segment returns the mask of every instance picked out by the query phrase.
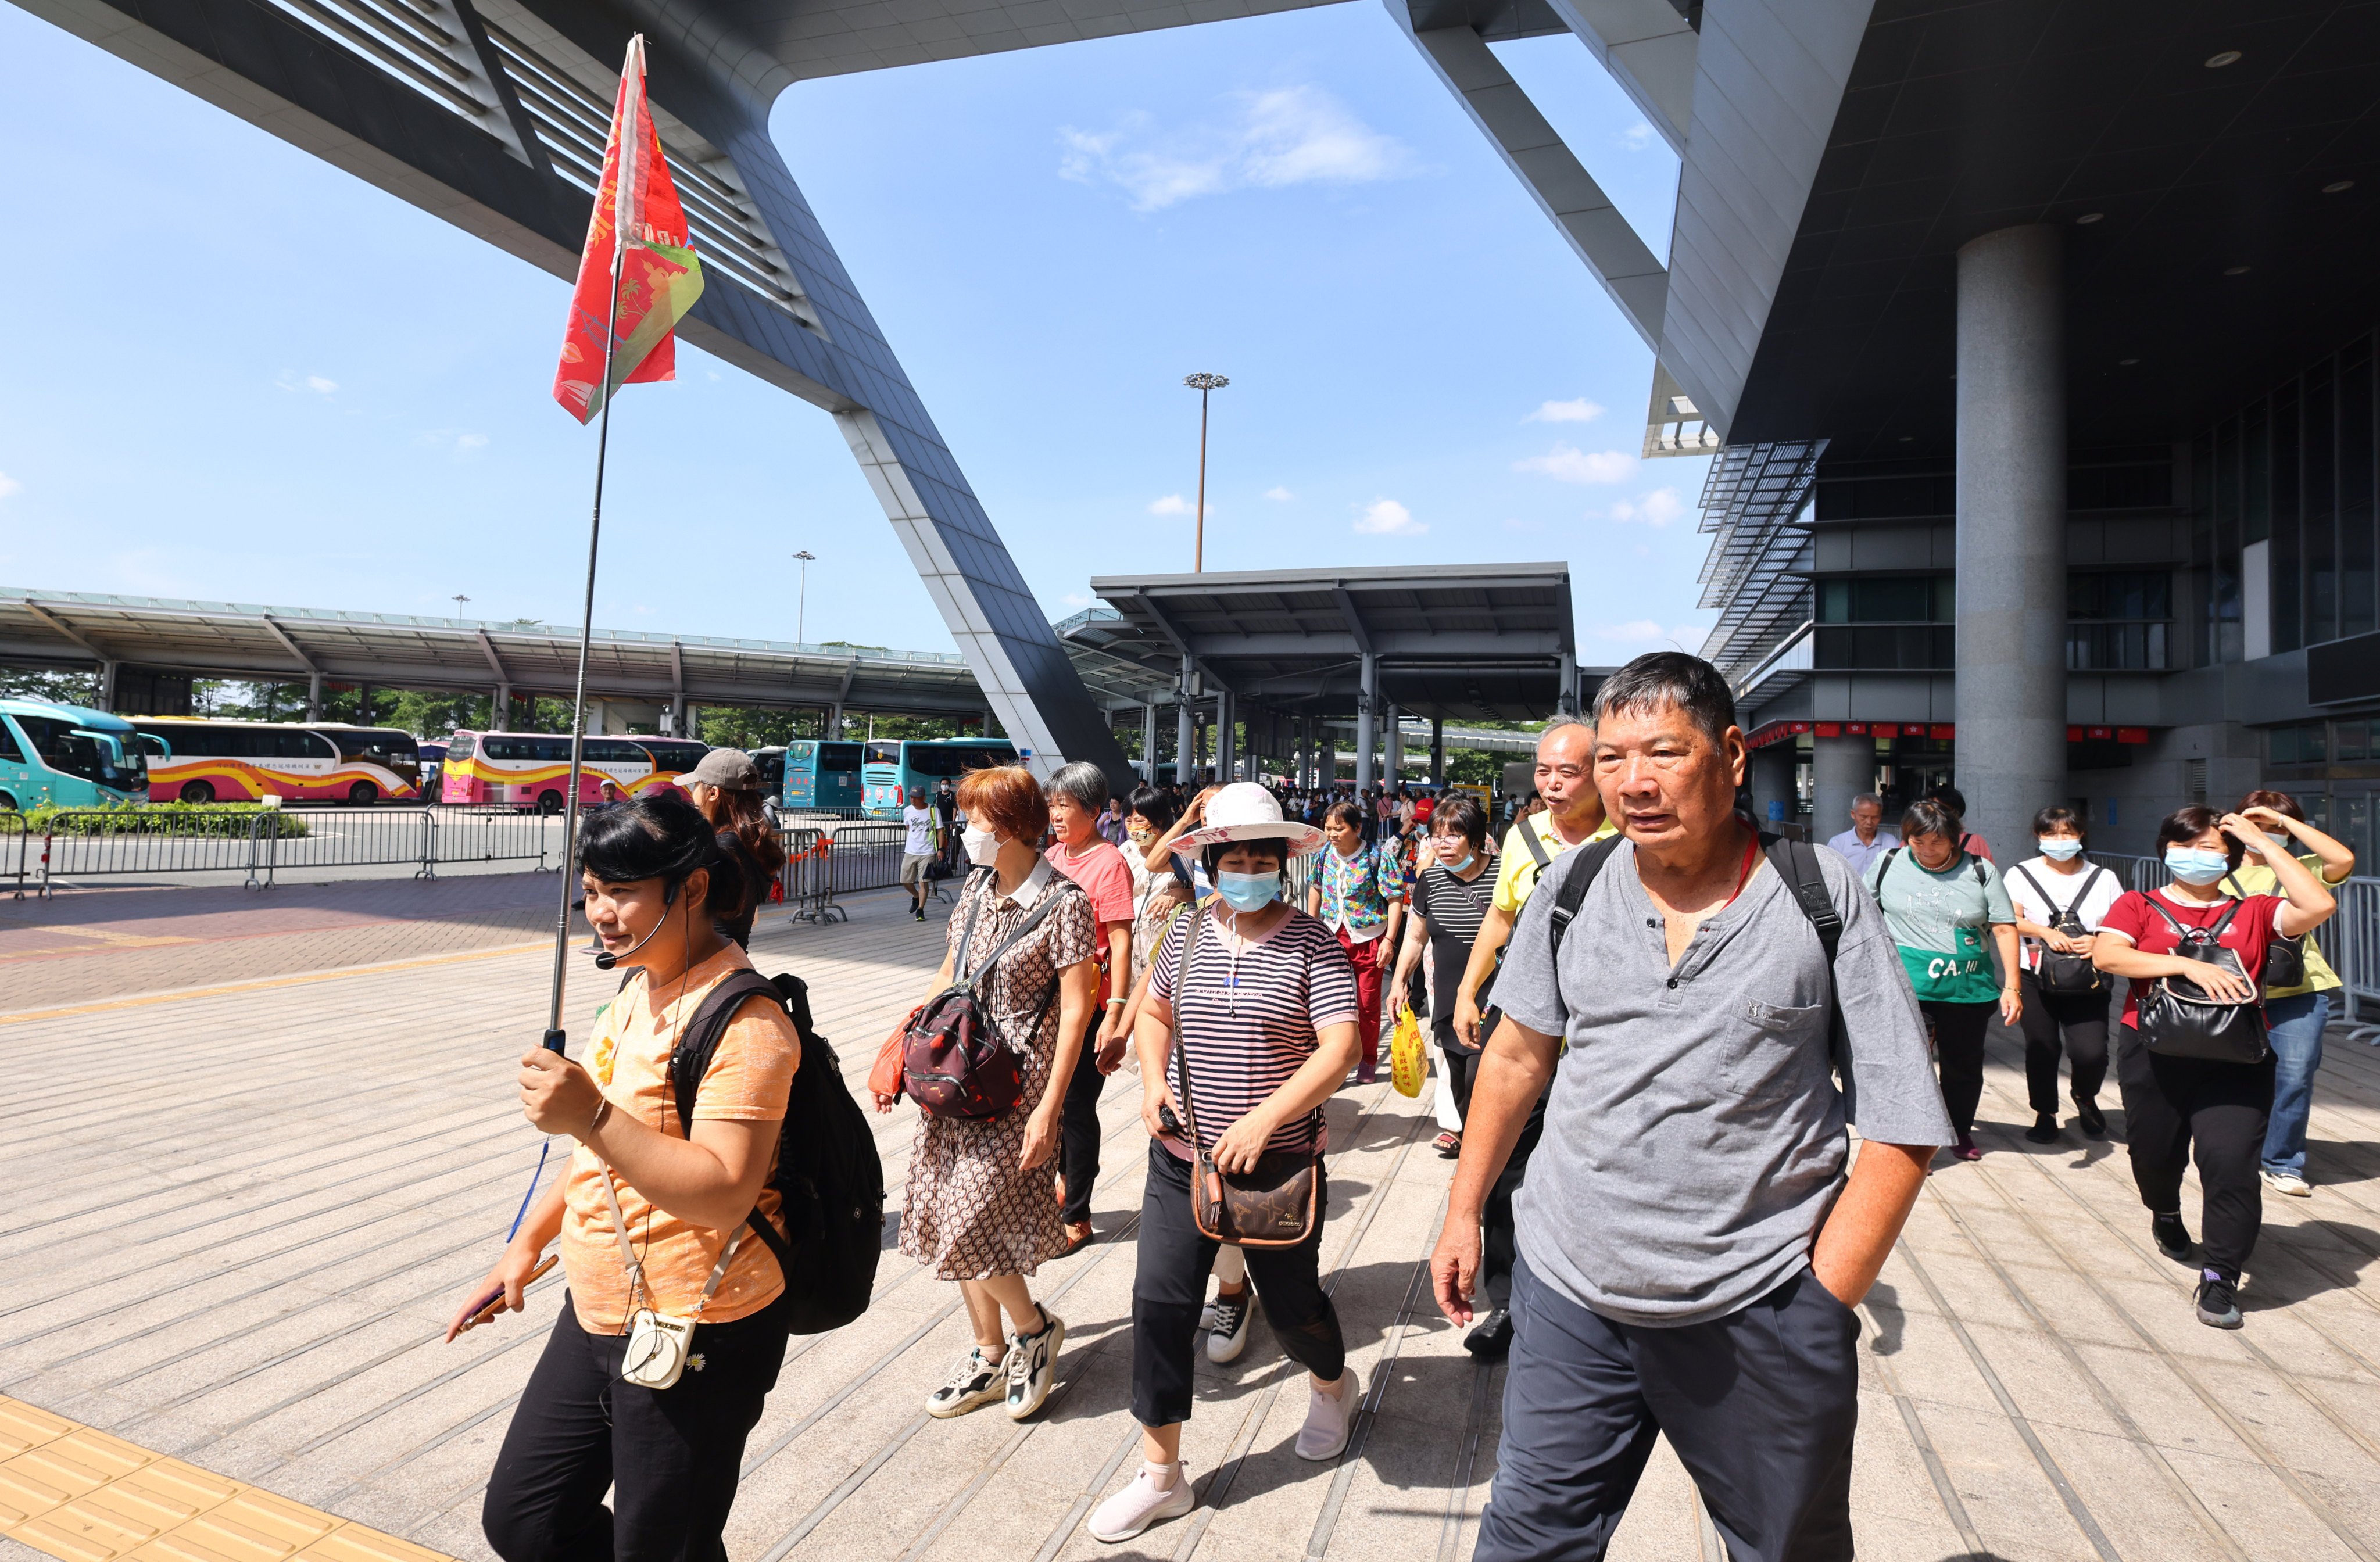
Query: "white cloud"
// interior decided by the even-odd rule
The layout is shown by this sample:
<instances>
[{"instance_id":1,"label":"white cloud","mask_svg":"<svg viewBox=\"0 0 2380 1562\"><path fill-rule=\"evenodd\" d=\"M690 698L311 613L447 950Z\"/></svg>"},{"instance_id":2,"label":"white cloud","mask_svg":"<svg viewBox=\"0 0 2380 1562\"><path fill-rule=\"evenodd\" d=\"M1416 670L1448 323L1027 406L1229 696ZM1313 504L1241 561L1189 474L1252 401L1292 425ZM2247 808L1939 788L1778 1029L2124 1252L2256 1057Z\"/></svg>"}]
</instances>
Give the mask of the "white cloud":
<instances>
[{"instance_id":1,"label":"white cloud","mask_svg":"<svg viewBox=\"0 0 2380 1562\"><path fill-rule=\"evenodd\" d=\"M490 437L483 433L443 429L424 431L418 435L416 443L447 451L459 458L485 448L490 442Z\"/></svg>"},{"instance_id":2,"label":"white cloud","mask_svg":"<svg viewBox=\"0 0 2380 1562\"><path fill-rule=\"evenodd\" d=\"M1061 601L1069 606L1078 608L1089 605L1093 599L1089 596L1075 593L1062 594Z\"/></svg>"},{"instance_id":3,"label":"white cloud","mask_svg":"<svg viewBox=\"0 0 2380 1562\"><path fill-rule=\"evenodd\" d=\"M304 391L325 395L335 393L339 387L335 381L318 374L298 375L293 372L285 372L274 381L279 388L292 392Z\"/></svg>"},{"instance_id":4,"label":"white cloud","mask_svg":"<svg viewBox=\"0 0 2380 1562\"><path fill-rule=\"evenodd\" d=\"M1393 500L1381 498L1369 504L1353 524L1353 529L1361 534L1406 536L1418 535L1428 530L1427 525L1415 520L1406 506Z\"/></svg>"},{"instance_id":5,"label":"white cloud","mask_svg":"<svg viewBox=\"0 0 2380 1562\"><path fill-rule=\"evenodd\" d=\"M489 443L489 436L478 433L464 433L456 437L455 445L458 452L473 450L483 448Z\"/></svg>"},{"instance_id":6,"label":"white cloud","mask_svg":"<svg viewBox=\"0 0 2380 1562\"><path fill-rule=\"evenodd\" d=\"M1263 498L1278 503L1285 503L1293 501L1294 497L1292 491L1281 486L1276 486L1265 491Z\"/></svg>"},{"instance_id":7,"label":"white cloud","mask_svg":"<svg viewBox=\"0 0 2380 1562\"><path fill-rule=\"evenodd\" d=\"M5 499L21 491L23 484L4 472L0 472L0 499Z\"/></svg>"},{"instance_id":8,"label":"white cloud","mask_svg":"<svg viewBox=\"0 0 2380 1562\"><path fill-rule=\"evenodd\" d=\"M1566 400L1548 400L1523 420L1534 422L1589 422L1601 416L1605 409L1602 406L1584 397Z\"/></svg>"},{"instance_id":9,"label":"white cloud","mask_svg":"<svg viewBox=\"0 0 2380 1562\"><path fill-rule=\"evenodd\" d=\"M1060 176L1075 183L1116 185L1137 211L1157 211L1186 200L1244 188L1278 188L1308 183L1356 184L1402 176L1415 171L1415 159L1403 143L1366 125L1329 92L1310 85L1231 94L1220 121L1165 129L1144 111L1128 115L1104 134L1062 127Z\"/></svg>"},{"instance_id":10,"label":"white cloud","mask_svg":"<svg viewBox=\"0 0 2380 1562\"><path fill-rule=\"evenodd\" d=\"M1544 523L1540 520L1513 517L1504 520L1503 525L1508 530L1534 532L1545 530Z\"/></svg>"},{"instance_id":11,"label":"white cloud","mask_svg":"<svg viewBox=\"0 0 2380 1562\"><path fill-rule=\"evenodd\" d=\"M1161 497L1148 504L1148 511L1151 515L1163 516L1190 515L1196 513L1196 506L1177 492Z\"/></svg>"},{"instance_id":12,"label":"white cloud","mask_svg":"<svg viewBox=\"0 0 2380 1562\"><path fill-rule=\"evenodd\" d=\"M1654 143L1656 134L1650 124L1640 120L1623 132L1621 138L1621 144L1630 151L1638 151L1645 150Z\"/></svg>"},{"instance_id":13,"label":"white cloud","mask_svg":"<svg viewBox=\"0 0 2380 1562\"><path fill-rule=\"evenodd\" d=\"M1646 525L1658 528L1666 527L1685 514L1686 504L1674 488L1664 487L1651 490L1633 501L1617 501L1599 515L1590 511L1585 518Z\"/></svg>"},{"instance_id":14,"label":"white cloud","mask_svg":"<svg viewBox=\"0 0 2380 1562\"><path fill-rule=\"evenodd\" d=\"M1583 484L1621 482L1634 473L1639 458L1619 450L1587 454L1566 442L1557 443L1548 454L1526 458L1513 464L1516 471L1539 473L1561 481Z\"/></svg>"}]
</instances>

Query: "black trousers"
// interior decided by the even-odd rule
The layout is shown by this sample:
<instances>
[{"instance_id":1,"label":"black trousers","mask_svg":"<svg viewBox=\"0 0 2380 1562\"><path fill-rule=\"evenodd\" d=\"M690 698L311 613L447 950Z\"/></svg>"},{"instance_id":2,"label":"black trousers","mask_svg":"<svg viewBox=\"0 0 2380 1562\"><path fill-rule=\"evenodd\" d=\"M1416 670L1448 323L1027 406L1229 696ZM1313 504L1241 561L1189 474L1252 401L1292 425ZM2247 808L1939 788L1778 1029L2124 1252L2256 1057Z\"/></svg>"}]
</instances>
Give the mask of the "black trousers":
<instances>
[{"instance_id":1,"label":"black trousers","mask_svg":"<svg viewBox=\"0 0 2380 1562\"><path fill-rule=\"evenodd\" d=\"M2126 1115L2126 1145L2143 1205L2154 1214L2180 1212L2183 1174L2194 1150L2203 1191L2202 1238L2204 1264L2235 1282L2252 1255L2260 1231L2263 1197L2259 1176L2262 1150L2275 1092L2276 1060L2270 1055L2255 1065L2154 1056L2130 1025L2119 1031L2116 1069Z\"/></svg>"},{"instance_id":2,"label":"black trousers","mask_svg":"<svg viewBox=\"0 0 2380 1562\"><path fill-rule=\"evenodd\" d=\"M1475 1284L1475 1295L1493 1307L1509 1307L1517 1257L1514 1200L1524 1181L1529 1159L1543 1134L1548 1096L1542 1095L1534 1106L1506 1165L1490 1190L1482 1210L1482 1258Z\"/></svg>"},{"instance_id":3,"label":"black trousers","mask_svg":"<svg viewBox=\"0 0 2380 1562\"><path fill-rule=\"evenodd\" d=\"M1919 1007L1932 1027L1941 1093L1953 1129L1961 1135L1972 1132L1982 1091L1985 1029L1998 1011L1996 999L1978 1003L1924 1000Z\"/></svg>"},{"instance_id":4,"label":"black trousers","mask_svg":"<svg viewBox=\"0 0 2380 1562\"><path fill-rule=\"evenodd\" d=\"M1646 1327L1612 1322L1559 1294L1524 1263L1514 1277L1514 1340L1505 1384L1502 1435L1492 1495L1481 1518L1474 1562L1595 1562L1605 1555L1658 1435L1665 1435L1694 1480L1733 1562L1835 1562L1853 1556L1849 1498L1857 1405L1856 1317L1804 1270L1757 1301L1718 1319L1680 1327Z\"/></svg>"},{"instance_id":5,"label":"black trousers","mask_svg":"<svg viewBox=\"0 0 2380 1562\"><path fill-rule=\"evenodd\" d=\"M2036 1114L2055 1115L2058 1108L2058 1076L2061 1049L2070 1064L2072 1095L2078 1101L2094 1102L2105 1082L2108 1060L2109 994L2059 995L2043 992L2034 973L2026 970L2020 976L2029 1103Z\"/></svg>"},{"instance_id":6,"label":"black trousers","mask_svg":"<svg viewBox=\"0 0 2380 1562\"><path fill-rule=\"evenodd\" d=\"M1482 1054L1448 1046L1442 1032L1438 1038L1445 1087L1451 1092L1460 1118L1466 1119L1473 1084ZM1450 1023L1443 1030L1451 1031Z\"/></svg>"},{"instance_id":7,"label":"black trousers","mask_svg":"<svg viewBox=\"0 0 2380 1562\"><path fill-rule=\"evenodd\" d=\"M1100 1163L1100 1126L1098 1108L1106 1076L1098 1068L1096 1050L1099 1022L1094 1020L1087 1032L1062 1101L1060 1169L1065 1191L1061 1218L1070 1225L1088 1222Z\"/></svg>"},{"instance_id":8,"label":"black trousers","mask_svg":"<svg viewBox=\"0 0 2380 1562\"><path fill-rule=\"evenodd\" d=\"M1142 1426L1163 1426L1188 1420L1192 1411L1196 1336L1219 1242L1199 1233L1190 1210L1190 1166L1151 1141L1133 1295L1134 1351L1132 1412ZM1295 1247L1240 1249L1265 1317L1290 1358L1322 1380L1337 1380L1345 1370L1345 1349L1338 1316L1319 1280L1318 1259L1323 1224L1318 1218L1307 1241ZM1327 1179L1317 1191L1323 1208L1328 1203Z\"/></svg>"},{"instance_id":9,"label":"black trousers","mask_svg":"<svg viewBox=\"0 0 2380 1562\"><path fill-rule=\"evenodd\" d=\"M481 1528L492 1548L506 1562L725 1562L722 1533L735 1496L744 1444L778 1377L787 1344L783 1298L758 1314L732 1323L697 1326L687 1369L670 1389L658 1391L620 1382L626 1338L590 1334L580 1326L565 1295L563 1310L507 1429L484 1499Z\"/></svg>"}]
</instances>

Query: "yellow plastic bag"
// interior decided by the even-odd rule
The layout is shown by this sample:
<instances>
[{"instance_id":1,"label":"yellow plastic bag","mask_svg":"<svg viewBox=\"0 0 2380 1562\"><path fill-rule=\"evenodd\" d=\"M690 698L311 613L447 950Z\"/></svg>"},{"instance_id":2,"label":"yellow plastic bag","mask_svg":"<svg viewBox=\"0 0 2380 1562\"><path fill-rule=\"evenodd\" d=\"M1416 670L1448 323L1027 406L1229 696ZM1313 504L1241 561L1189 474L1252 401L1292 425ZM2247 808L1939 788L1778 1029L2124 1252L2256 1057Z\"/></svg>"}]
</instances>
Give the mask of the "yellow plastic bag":
<instances>
[{"instance_id":1,"label":"yellow plastic bag","mask_svg":"<svg viewBox=\"0 0 2380 1562\"><path fill-rule=\"evenodd\" d=\"M1419 1095L1427 1072L1421 1026L1413 1010L1407 1006L1401 1008L1392 1031L1390 1055L1392 1086L1399 1094L1409 1098Z\"/></svg>"}]
</instances>

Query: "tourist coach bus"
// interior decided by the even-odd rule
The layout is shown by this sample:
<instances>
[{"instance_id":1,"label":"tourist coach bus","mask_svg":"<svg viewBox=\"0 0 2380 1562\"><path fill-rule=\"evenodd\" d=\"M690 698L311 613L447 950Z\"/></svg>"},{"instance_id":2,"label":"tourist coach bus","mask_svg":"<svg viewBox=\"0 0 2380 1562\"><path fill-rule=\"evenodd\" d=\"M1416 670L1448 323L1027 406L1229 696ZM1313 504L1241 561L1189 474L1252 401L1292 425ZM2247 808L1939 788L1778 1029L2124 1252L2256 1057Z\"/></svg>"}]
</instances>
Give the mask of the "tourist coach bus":
<instances>
[{"instance_id":1,"label":"tourist coach bus","mask_svg":"<svg viewBox=\"0 0 2380 1562\"><path fill-rule=\"evenodd\" d=\"M75 808L118 805L145 798L150 791L144 758L130 722L112 714L43 700L0 698L0 811L11 812L48 805Z\"/></svg>"},{"instance_id":2,"label":"tourist coach bus","mask_svg":"<svg viewBox=\"0 0 2380 1562\"><path fill-rule=\"evenodd\" d=\"M415 737L397 729L334 723L274 723L188 718L139 717L131 721L148 760L148 799L162 802L258 801L269 795L294 801L334 800L367 805L382 800L416 801L420 796L419 760Z\"/></svg>"},{"instance_id":3,"label":"tourist coach bus","mask_svg":"<svg viewBox=\"0 0 2380 1562\"><path fill-rule=\"evenodd\" d=\"M443 765L440 801L452 805L507 805L559 813L565 806L571 747L569 735L457 731L449 742ZM644 796L677 790L678 776L693 769L708 747L689 740L589 735L583 740L579 804L583 809L604 801L603 787L609 781L625 797Z\"/></svg>"},{"instance_id":4,"label":"tourist coach bus","mask_svg":"<svg viewBox=\"0 0 2380 1562\"><path fill-rule=\"evenodd\" d=\"M898 817L907 793L920 790L929 793L942 778L956 778L974 769L1014 764L1017 751L1008 741L978 738L923 741L881 741L866 744L863 777L865 811L871 817Z\"/></svg>"},{"instance_id":5,"label":"tourist coach bus","mask_svg":"<svg viewBox=\"0 0 2380 1562\"><path fill-rule=\"evenodd\" d=\"M790 743L783 752L781 805L790 812L856 812L862 808L864 748L863 744L833 741L799 740Z\"/></svg>"}]
</instances>

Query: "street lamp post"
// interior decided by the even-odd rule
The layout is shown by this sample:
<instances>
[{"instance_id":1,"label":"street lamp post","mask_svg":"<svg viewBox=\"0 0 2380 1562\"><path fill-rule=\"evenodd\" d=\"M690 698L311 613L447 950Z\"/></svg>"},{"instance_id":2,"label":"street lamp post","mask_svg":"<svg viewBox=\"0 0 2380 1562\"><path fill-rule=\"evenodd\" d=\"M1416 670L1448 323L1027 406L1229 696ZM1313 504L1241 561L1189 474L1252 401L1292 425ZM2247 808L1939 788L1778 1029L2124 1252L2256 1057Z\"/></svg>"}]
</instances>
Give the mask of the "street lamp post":
<instances>
[{"instance_id":1,"label":"street lamp post","mask_svg":"<svg viewBox=\"0 0 2380 1562\"><path fill-rule=\"evenodd\" d=\"M1208 397L1213 390L1226 387L1230 382L1227 377L1208 372L1199 372L1184 377L1184 385L1201 392L1201 430L1196 531L1194 544L1194 574L1203 571L1203 515L1207 457Z\"/></svg>"},{"instance_id":2,"label":"street lamp post","mask_svg":"<svg viewBox=\"0 0 2380 1562\"><path fill-rule=\"evenodd\" d=\"M801 563L801 580L797 611L797 642L807 643L806 631L806 593L808 563L815 562L815 555L806 550L797 551L792 556Z\"/></svg>"},{"instance_id":3,"label":"street lamp post","mask_svg":"<svg viewBox=\"0 0 2380 1562\"><path fill-rule=\"evenodd\" d=\"M457 594L451 599L457 603L457 620L459 623L462 607L467 604L470 599L467 595Z\"/></svg>"}]
</instances>

